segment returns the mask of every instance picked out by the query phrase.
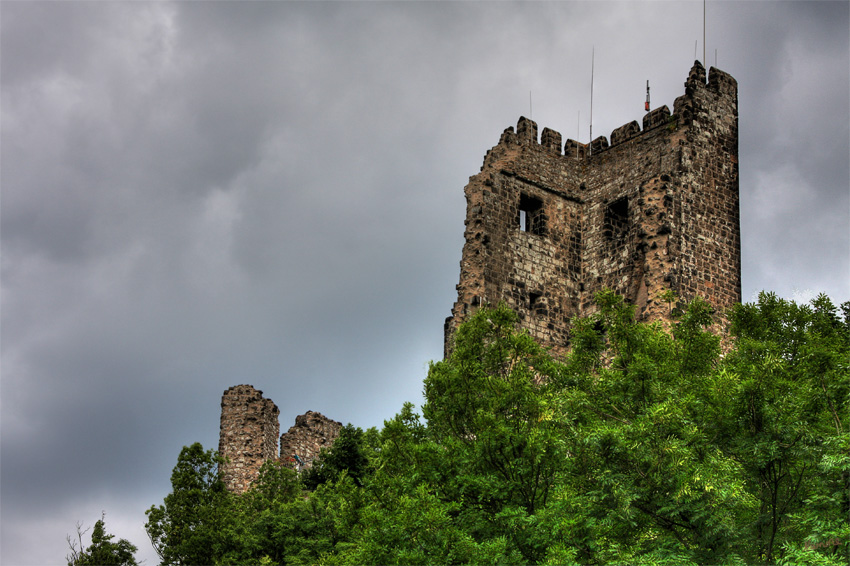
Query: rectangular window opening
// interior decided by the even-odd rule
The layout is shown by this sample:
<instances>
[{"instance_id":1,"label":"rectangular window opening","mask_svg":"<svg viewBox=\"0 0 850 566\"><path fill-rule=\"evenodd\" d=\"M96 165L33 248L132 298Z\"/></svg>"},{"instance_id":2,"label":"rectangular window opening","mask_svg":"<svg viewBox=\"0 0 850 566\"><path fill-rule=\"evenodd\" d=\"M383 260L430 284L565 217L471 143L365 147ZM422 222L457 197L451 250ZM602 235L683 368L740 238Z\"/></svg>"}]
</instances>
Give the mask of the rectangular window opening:
<instances>
[{"instance_id":1,"label":"rectangular window opening","mask_svg":"<svg viewBox=\"0 0 850 566\"><path fill-rule=\"evenodd\" d=\"M543 212L543 202L539 199L521 193L519 207L519 230L538 235L545 235L545 216Z\"/></svg>"},{"instance_id":2,"label":"rectangular window opening","mask_svg":"<svg viewBox=\"0 0 850 566\"><path fill-rule=\"evenodd\" d=\"M620 239L628 232L628 197L623 197L614 201L608 205L605 211L604 228L605 235L610 239Z\"/></svg>"},{"instance_id":3,"label":"rectangular window opening","mask_svg":"<svg viewBox=\"0 0 850 566\"><path fill-rule=\"evenodd\" d=\"M529 292L529 309L533 312L535 311L538 305L538 300L542 297L542 293L538 292Z\"/></svg>"}]
</instances>

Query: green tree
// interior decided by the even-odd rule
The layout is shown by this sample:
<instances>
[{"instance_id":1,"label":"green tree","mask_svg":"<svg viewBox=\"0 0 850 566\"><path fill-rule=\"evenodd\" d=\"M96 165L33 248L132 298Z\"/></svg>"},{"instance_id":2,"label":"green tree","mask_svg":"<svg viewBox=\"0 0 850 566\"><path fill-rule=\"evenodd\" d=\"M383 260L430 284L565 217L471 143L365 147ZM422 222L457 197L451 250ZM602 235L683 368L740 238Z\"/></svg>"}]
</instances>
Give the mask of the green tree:
<instances>
[{"instance_id":1,"label":"green tree","mask_svg":"<svg viewBox=\"0 0 850 566\"><path fill-rule=\"evenodd\" d=\"M213 450L205 451L199 442L182 449L171 477L172 492L165 497L163 505L151 507L146 513L148 519L145 526L148 535L163 564L214 564L240 543L235 537L232 507L232 496L225 488L219 476L220 457Z\"/></svg>"},{"instance_id":2,"label":"green tree","mask_svg":"<svg viewBox=\"0 0 850 566\"><path fill-rule=\"evenodd\" d=\"M365 446L366 438L362 429L349 423L340 429L339 435L329 448L323 449L311 468L305 471L301 476L306 488L313 490L319 485L328 481L337 480L344 471L359 487L363 485L364 478L369 472ZM376 434L375 430L368 433Z\"/></svg>"},{"instance_id":3,"label":"green tree","mask_svg":"<svg viewBox=\"0 0 850 566\"><path fill-rule=\"evenodd\" d=\"M430 365L421 419L409 403L379 431L345 426L335 446L321 455L314 470L301 476L276 462L266 462L251 490L241 495L227 494L218 478L218 457L197 444L184 448L172 475L172 493L148 512L147 532L165 564L263 563L268 564L452 563L645 564L847 564L850 558L850 303L842 305L843 317L825 296L803 306L764 293L756 304L738 306L729 313L732 334L724 339L707 331L713 320L712 308L700 299L676 309L672 326L638 323L633 308L611 291L597 294L597 314L572 321L570 354L556 360L517 327L517 316L504 306L480 310L458 329L451 357Z\"/></svg>"},{"instance_id":4,"label":"green tree","mask_svg":"<svg viewBox=\"0 0 850 566\"><path fill-rule=\"evenodd\" d=\"M295 471L275 461L266 461L260 471L259 478L246 493L234 497L231 508L233 539L237 541L219 560L224 564L243 564L261 561L267 564L311 564L332 560L350 541L357 524L362 503L362 491L343 471L337 479L320 484L312 493L303 491L303 486Z\"/></svg>"},{"instance_id":5,"label":"green tree","mask_svg":"<svg viewBox=\"0 0 850 566\"><path fill-rule=\"evenodd\" d=\"M82 539L85 532L78 523L77 528L77 541L73 540L69 535L67 539L71 552L66 558L69 566L92 566L101 565L134 566L138 565L134 555L137 551L137 547L125 539L120 539L116 542L112 542L114 535L107 533L105 529L105 513L94 525L91 537L91 545L84 550Z\"/></svg>"},{"instance_id":6,"label":"green tree","mask_svg":"<svg viewBox=\"0 0 850 566\"><path fill-rule=\"evenodd\" d=\"M848 462L850 401L850 333L847 319L841 321L835 305L823 294L807 305L799 305L770 293L761 293L756 303L737 306L731 313L731 333L735 338L735 347L725 360L724 368L736 377L737 385L730 390L732 404L724 419L725 433L719 439L722 448L744 465L751 491L758 497L759 509L752 526L752 539L758 543L753 556L770 563L790 557L796 562L810 560L816 555L846 563L850 560L850 500L850 466ZM808 558L799 552L807 550Z\"/></svg>"},{"instance_id":7,"label":"green tree","mask_svg":"<svg viewBox=\"0 0 850 566\"><path fill-rule=\"evenodd\" d=\"M508 543L503 536L477 543L456 518L461 503L440 499L435 490L421 484L410 492L386 494L379 499L375 499L363 510L360 531L354 542L339 558L339 563L355 565L362 564L436 564L523 563L519 554L509 557Z\"/></svg>"},{"instance_id":8,"label":"green tree","mask_svg":"<svg viewBox=\"0 0 850 566\"><path fill-rule=\"evenodd\" d=\"M559 474L556 495L547 510L561 539L549 548L549 561L575 560L580 563L719 563L738 559L742 542L739 525L752 506L752 498L746 491L739 465L712 444L713 413L724 392L724 381L715 371L719 356L719 339L704 330L711 321L711 310L702 300L689 304L669 334L660 325L636 323L633 308L610 291L596 296L600 311L595 316L573 322L573 349L558 375L562 388L556 398L557 418L562 424L565 464Z\"/></svg>"},{"instance_id":9,"label":"green tree","mask_svg":"<svg viewBox=\"0 0 850 566\"><path fill-rule=\"evenodd\" d=\"M431 437L441 449L443 476L438 482L448 497L463 503L457 511L459 523L478 541L506 538L511 548L520 551L523 562L536 562L545 555L545 537L541 540L534 528L536 512L544 508L553 489L556 474L566 455L560 450L559 425L551 416L555 362L527 333L517 330L518 316L503 304L494 309L481 309L458 329L452 353L448 359L432 364L425 382L425 403L423 410Z\"/></svg>"},{"instance_id":10,"label":"green tree","mask_svg":"<svg viewBox=\"0 0 850 566\"><path fill-rule=\"evenodd\" d=\"M321 485L317 491L326 497L329 492L335 493L336 499L331 509L334 515L335 530L342 541L335 544L335 553L323 555L323 564L438 564L519 563L524 562L518 551L509 549L510 544L506 537L491 537L476 541L462 515L464 503L457 495L457 476L463 472L460 466L446 455L446 449L433 439L427 426L423 424L410 403L406 403L399 414L384 423L383 431L366 442L372 472L366 479L363 488L357 489L352 481L345 476L335 485L329 483Z\"/></svg>"}]
</instances>

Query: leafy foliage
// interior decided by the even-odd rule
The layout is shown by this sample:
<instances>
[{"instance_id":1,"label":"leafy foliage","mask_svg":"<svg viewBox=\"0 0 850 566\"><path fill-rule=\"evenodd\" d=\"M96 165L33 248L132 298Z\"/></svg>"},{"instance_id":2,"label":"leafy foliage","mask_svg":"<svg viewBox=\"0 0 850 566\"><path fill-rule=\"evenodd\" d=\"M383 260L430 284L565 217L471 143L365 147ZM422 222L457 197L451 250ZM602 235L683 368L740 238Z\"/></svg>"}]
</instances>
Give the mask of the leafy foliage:
<instances>
[{"instance_id":1,"label":"leafy foliage","mask_svg":"<svg viewBox=\"0 0 850 566\"><path fill-rule=\"evenodd\" d=\"M513 563L518 564L846 564L850 555L850 426L850 303L838 310L824 295L803 306L764 293L755 304L738 306L729 313L730 335L721 338L705 330L713 323L711 307L699 299L677 310L672 328L636 322L633 308L612 292L598 294L596 315L572 321L571 352L563 359L554 358L517 327L517 316L504 306L480 310L459 328L450 358L430 364L421 416L409 403L379 431L345 426L335 444L303 475L268 461L251 490L241 496L226 493L217 477L217 456L196 444L182 451L164 505L149 509L147 530L164 564L208 563L333 564Z\"/></svg>"},{"instance_id":2,"label":"leafy foliage","mask_svg":"<svg viewBox=\"0 0 850 566\"><path fill-rule=\"evenodd\" d=\"M759 509L752 526L752 536L758 543L757 553L767 561L783 557L783 547L802 564L809 560L798 552L819 549L819 553L847 562L850 536L850 469L848 465L850 441L847 419L850 409L850 348L848 340L848 319L841 321L835 308L825 295L818 296L810 305L798 305L763 292L755 304L738 306L732 313L732 333L738 340L737 347L728 358L728 366L738 377L738 387L725 427L734 427L725 437L724 447L743 464L752 491L759 500ZM824 544L825 540L844 541L840 544Z\"/></svg>"},{"instance_id":3,"label":"leafy foliage","mask_svg":"<svg viewBox=\"0 0 850 566\"><path fill-rule=\"evenodd\" d=\"M304 486L310 489L314 489L321 484L338 479L344 472L361 488L363 479L368 472L368 461L365 453L364 444L365 440L363 431L359 427L355 427L349 423L340 429L339 435L329 449L324 449L313 466L304 472L303 477ZM369 437L374 435L376 431L369 431Z\"/></svg>"},{"instance_id":4,"label":"leafy foliage","mask_svg":"<svg viewBox=\"0 0 850 566\"><path fill-rule=\"evenodd\" d=\"M165 497L163 505L151 507L146 513L148 520L145 527L152 544L164 564L214 564L232 548L241 545L234 528L235 516L232 511L233 497L226 491L218 473L220 458L211 450L205 451L199 442L182 449L171 477L172 492Z\"/></svg>"},{"instance_id":5,"label":"leafy foliage","mask_svg":"<svg viewBox=\"0 0 850 566\"><path fill-rule=\"evenodd\" d=\"M137 551L137 547L125 539L120 539L116 542L112 542L114 535L107 533L105 529L105 513L94 525L91 536L91 545L84 550L82 540L85 532L78 523L77 528L77 541L73 540L69 535L67 539L71 553L66 557L68 566L94 566L99 565L134 566L138 565L134 555Z\"/></svg>"}]
</instances>

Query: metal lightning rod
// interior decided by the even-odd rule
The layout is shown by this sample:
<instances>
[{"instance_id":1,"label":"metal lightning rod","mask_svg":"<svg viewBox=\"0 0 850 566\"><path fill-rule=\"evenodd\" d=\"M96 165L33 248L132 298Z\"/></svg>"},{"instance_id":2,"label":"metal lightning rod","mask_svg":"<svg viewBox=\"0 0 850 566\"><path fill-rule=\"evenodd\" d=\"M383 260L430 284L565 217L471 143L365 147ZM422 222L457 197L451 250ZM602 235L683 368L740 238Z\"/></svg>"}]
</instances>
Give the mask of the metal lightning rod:
<instances>
[{"instance_id":1,"label":"metal lightning rod","mask_svg":"<svg viewBox=\"0 0 850 566\"><path fill-rule=\"evenodd\" d=\"M578 146L580 142L580 111L579 109L577 116L577 130L576 143L576 157L578 160L579 156L579 148Z\"/></svg>"},{"instance_id":2,"label":"metal lightning rod","mask_svg":"<svg viewBox=\"0 0 850 566\"><path fill-rule=\"evenodd\" d=\"M592 51L592 66L591 81L590 104L590 131L589 150L589 154L592 154L592 143L593 139L592 134L592 125L593 103L593 90L594 76L595 54L595 45Z\"/></svg>"}]
</instances>

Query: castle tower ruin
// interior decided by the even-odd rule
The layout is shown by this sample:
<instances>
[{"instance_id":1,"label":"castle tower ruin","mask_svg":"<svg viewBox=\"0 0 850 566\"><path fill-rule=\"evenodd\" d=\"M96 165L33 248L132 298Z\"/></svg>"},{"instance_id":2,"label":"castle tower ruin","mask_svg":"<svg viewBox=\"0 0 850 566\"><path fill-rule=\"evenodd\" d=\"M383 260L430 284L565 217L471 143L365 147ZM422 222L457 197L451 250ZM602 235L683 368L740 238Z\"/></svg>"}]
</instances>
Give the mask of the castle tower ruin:
<instances>
[{"instance_id":1,"label":"castle tower ruin","mask_svg":"<svg viewBox=\"0 0 850 566\"><path fill-rule=\"evenodd\" d=\"M260 467L267 459L277 459L277 446L279 431L279 408L269 399L265 399L260 391L255 389L250 385L238 385L230 388L223 393L221 404L221 411L219 453L226 461L221 467L221 479L230 491L241 493L247 490L258 476Z\"/></svg>"},{"instance_id":2,"label":"castle tower ruin","mask_svg":"<svg viewBox=\"0 0 850 566\"><path fill-rule=\"evenodd\" d=\"M294 425L280 437L280 450L278 454L279 409L271 400L263 397L263 392L250 385L237 385L226 390L222 395L220 428L219 453L225 460L221 467L221 478L228 490L237 493L244 493L258 477L260 468L269 459L301 471L310 468L323 448L329 448L339 435L342 424L313 411L297 416Z\"/></svg>"},{"instance_id":3,"label":"castle tower ruin","mask_svg":"<svg viewBox=\"0 0 850 566\"><path fill-rule=\"evenodd\" d=\"M509 127L485 157L481 171L466 185L467 215L457 300L445 325L445 348L448 355L454 330L480 305L505 302L519 314L521 326L543 345L562 352L568 347L570 318L594 313L593 295L604 288L612 288L638 307L638 316L644 320L664 320L670 311L660 295L670 289L685 301L700 295L721 312L741 300L741 275L738 176L737 83L730 75L711 67L707 81L704 67L696 61L685 83L685 93L675 100L672 114L666 105L646 113L641 126L635 121L613 130L609 141L602 136L585 145L569 139L562 145L561 134L545 127L538 140L537 123L522 117L515 130Z\"/></svg>"}]
</instances>

